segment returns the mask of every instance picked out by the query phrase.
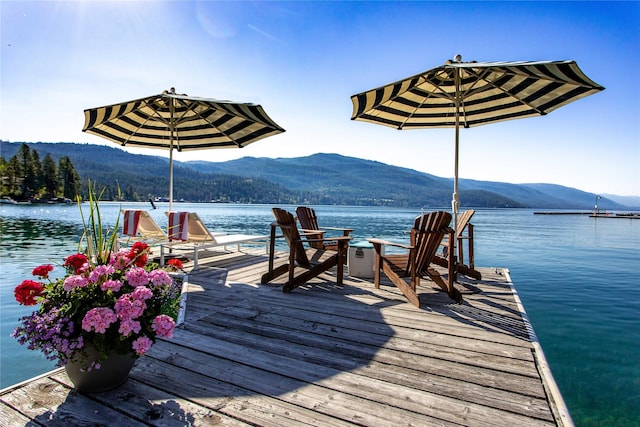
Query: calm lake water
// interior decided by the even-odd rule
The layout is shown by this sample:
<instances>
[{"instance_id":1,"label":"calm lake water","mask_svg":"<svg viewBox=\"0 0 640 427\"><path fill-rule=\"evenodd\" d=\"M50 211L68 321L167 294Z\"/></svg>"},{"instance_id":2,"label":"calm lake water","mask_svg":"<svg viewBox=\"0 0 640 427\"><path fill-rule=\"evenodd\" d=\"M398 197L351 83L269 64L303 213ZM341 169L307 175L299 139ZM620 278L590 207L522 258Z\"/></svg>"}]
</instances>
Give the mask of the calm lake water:
<instances>
[{"instance_id":1,"label":"calm lake water","mask_svg":"<svg viewBox=\"0 0 640 427\"><path fill-rule=\"evenodd\" d=\"M575 423L579 426L617 426L640 425L640 288L638 274L640 263L640 220L593 218L583 215L534 215L532 210L478 210L474 217L477 266L508 268ZM63 257L76 250L82 225L78 207L43 205L20 206L0 205L0 336L0 389L51 370L54 365L37 352L27 350L9 336L20 317L31 312L34 307L21 307L13 299L13 288L23 280L30 278L33 267L46 263L60 264ZM374 236L399 241L406 239L404 231L420 209L373 208L321 206L316 209L324 224L353 227L355 241ZM268 235L271 220L270 206L257 205L178 204L174 209L196 211L212 230ZM150 204L132 204L101 203L103 222L114 225L120 207L150 209ZM158 204L158 209L149 211L159 224L165 224L168 204Z\"/></svg>"}]
</instances>

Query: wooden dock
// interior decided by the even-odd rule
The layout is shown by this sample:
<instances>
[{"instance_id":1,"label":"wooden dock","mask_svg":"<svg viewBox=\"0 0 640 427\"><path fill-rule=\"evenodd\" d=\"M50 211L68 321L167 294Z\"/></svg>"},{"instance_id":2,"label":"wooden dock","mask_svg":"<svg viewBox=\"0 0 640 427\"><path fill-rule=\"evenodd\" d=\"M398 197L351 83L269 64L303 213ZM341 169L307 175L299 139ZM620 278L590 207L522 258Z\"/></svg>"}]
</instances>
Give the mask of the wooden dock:
<instances>
[{"instance_id":1,"label":"wooden dock","mask_svg":"<svg viewBox=\"0 0 640 427\"><path fill-rule=\"evenodd\" d=\"M267 259L263 248L228 253L218 252L201 256L199 269L190 273L185 323L177 329L172 340L160 341L134 367L126 384L115 390L99 394L76 394L63 368L0 391L0 426L76 426L213 426L441 426L534 426L573 425L505 268L482 268L483 281L460 278L465 304L456 305L424 279L420 291L421 309L411 306L395 288L387 285L376 291L370 279L347 278L342 288L335 285L335 277L331 272L285 295L276 284L259 285L260 275L265 272Z\"/></svg>"}]
</instances>

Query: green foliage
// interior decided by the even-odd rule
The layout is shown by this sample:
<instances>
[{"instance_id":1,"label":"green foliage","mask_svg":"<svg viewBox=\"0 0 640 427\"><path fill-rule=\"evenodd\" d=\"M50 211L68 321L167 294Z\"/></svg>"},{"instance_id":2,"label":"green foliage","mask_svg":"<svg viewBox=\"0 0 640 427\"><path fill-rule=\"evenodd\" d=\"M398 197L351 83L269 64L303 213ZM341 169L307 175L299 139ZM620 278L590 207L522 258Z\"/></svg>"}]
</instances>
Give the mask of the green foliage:
<instances>
[{"instance_id":1,"label":"green foliage","mask_svg":"<svg viewBox=\"0 0 640 427\"><path fill-rule=\"evenodd\" d=\"M86 219L82 209L80 196L77 199L83 224L84 232L80 244L81 245L83 240L86 241L86 249L84 252L88 258L99 264L107 264L116 245L117 233L119 226L120 215L118 215L115 225L108 231L103 226L98 203L104 191L104 190L97 196L94 185L88 180L88 193L89 213Z\"/></svg>"},{"instance_id":2,"label":"green foliage","mask_svg":"<svg viewBox=\"0 0 640 427\"><path fill-rule=\"evenodd\" d=\"M53 159L49 153L47 153L43 161L42 168L42 174L43 180L42 185L44 188L44 193L45 197L55 197L57 194L59 185L58 178L58 174L56 165Z\"/></svg>"},{"instance_id":3,"label":"green foliage","mask_svg":"<svg viewBox=\"0 0 640 427\"><path fill-rule=\"evenodd\" d=\"M28 144L22 143L15 154L7 162L3 156L0 162L1 166L0 171L1 181L0 192L2 196L7 196L17 200L29 200L42 197L53 198L61 196L71 200L75 199L80 193L80 177L68 156L61 157L57 167L50 153L46 153L44 158L41 162L38 151L30 149Z\"/></svg>"},{"instance_id":4,"label":"green foliage","mask_svg":"<svg viewBox=\"0 0 640 427\"><path fill-rule=\"evenodd\" d=\"M59 176L59 180L62 186L62 191L63 197L70 199L75 199L80 193L81 183L81 179L79 174L74 167L73 164L68 156L60 157L58 170Z\"/></svg>"}]
</instances>

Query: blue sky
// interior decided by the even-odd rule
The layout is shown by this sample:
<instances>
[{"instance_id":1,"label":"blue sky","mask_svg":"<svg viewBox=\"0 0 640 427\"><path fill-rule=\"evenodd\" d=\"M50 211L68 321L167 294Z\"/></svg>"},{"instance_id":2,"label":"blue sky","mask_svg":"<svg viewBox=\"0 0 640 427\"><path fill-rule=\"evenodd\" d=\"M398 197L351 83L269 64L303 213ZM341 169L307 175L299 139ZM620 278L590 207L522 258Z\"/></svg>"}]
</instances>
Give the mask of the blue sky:
<instances>
[{"instance_id":1,"label":"blue sky","mask_svg":"<svg viewBox=\"0 0 640 427\"><path fill-rule=\"evenodd\" d=\"M320 152L342 154L410 168L445 177L453 177L454 129L398 130L351 120L351 95L439 66L459 52L465 61L576 60L584 73L607 89L541 117L517 120L461 130L460 178L518 183L554 183L596 193L640 196L640 2L231 2L5 1L0 2L1 25L0 138L6 141L81 142L110 145L108 141L82 132L84 109L145 97L175 86L177 92L203 97L258 103L288 132L262 140L245 148L176 153L175 160L224 161L240 157L298 157ZM128 148L130 152L168 156L167 152Z\"/></svg>"}]
</instances>

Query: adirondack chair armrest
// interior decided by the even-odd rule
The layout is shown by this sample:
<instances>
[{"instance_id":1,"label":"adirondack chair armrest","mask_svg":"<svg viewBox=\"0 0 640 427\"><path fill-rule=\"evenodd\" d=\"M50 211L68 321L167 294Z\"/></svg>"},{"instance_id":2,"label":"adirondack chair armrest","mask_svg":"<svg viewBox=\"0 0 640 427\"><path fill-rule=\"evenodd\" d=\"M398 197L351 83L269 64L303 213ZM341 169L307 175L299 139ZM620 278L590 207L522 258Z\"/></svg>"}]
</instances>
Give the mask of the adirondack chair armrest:
<instances>
[{"instance_id":1,"label":"adirondack chair armrest","mask_svg":"<svg viewBox=\"0 0 640 427\"><path fill-rule=\"evenodd\" d=\"M324 230L313 230L301 229L299 233L300 237L304 237L308 238L306 239L307 241L314 240L318 240L316 239L309 239L310 236L315 236L319 235L323 236L319 239L323 239L324 234Z\"/></svg>"},{"instance_id":2,"label":"adirondack chair armrest","mask_svg":"<svg viewBox=\"0 0 640 427\"><path fill-rule=\"evenodd\" d=\"M334 237L321 238L309 239L305 239L306 242L317 242L336 241L347 241L347 242L352 239L351 237L347 236L338 236Z\"/></svg>"},{"instance_id":3,"label":"adirondack chair armrest","mask_svg":"<svg viewBox=\"0 0 640 427\"><path fill-rule=\"evenodd\" d=\"M466 228L467 232L468 233L464 234L461 233L465 230L460 230L460 232L457 236L458 240L472 240L473 238L473 234L474 226L472 223L468 223Z\"/></svg>"},{"instance_id":4,"label":"adirondack chair armrest","mask_svg":"<svg viewBox=\"0 0 640 427\"><path fill-rule=\"evenodd\" d=\"M301 235L315 235L319 234L324 235L325 232L327 232L323 229L299 229Z\"/></svg>"},{"instance_id":5,"label":"adirondack chair armrest","mask_svg":"<svg viewBox=\"0 0 640 427\"><path fill-rule=\"evenodd\" d=\"M441 243L441 245L449 245L456 233L454 229L450 227L446 227L440 230L445 233L444 234L443 239Z\"/></svg>"},{"instance_id":6,"label":"adirondack chair armrest","mask_svg":"<svg viewBox=\"0 0 640 427\"><path fill-rule=\"evenodd\" d=\"M402 248L409 250L412 250L416 248L412 245L410 245L394 242L392 242L387 240L372 238L366 240L375 245L377 244L380 245L392 246Z\"/></svg>"},{"instance_id":7,"label":"adirondack chair armrest","mask_svg":"<svg viewBox=\"0 0 640 427\"><path fill-rule=\"evenodd\" d=\"M321 227L325 230L340 231L351 233L350 232L354 231L354 229L337 227Z\"/></svg>"}]
</instances>

